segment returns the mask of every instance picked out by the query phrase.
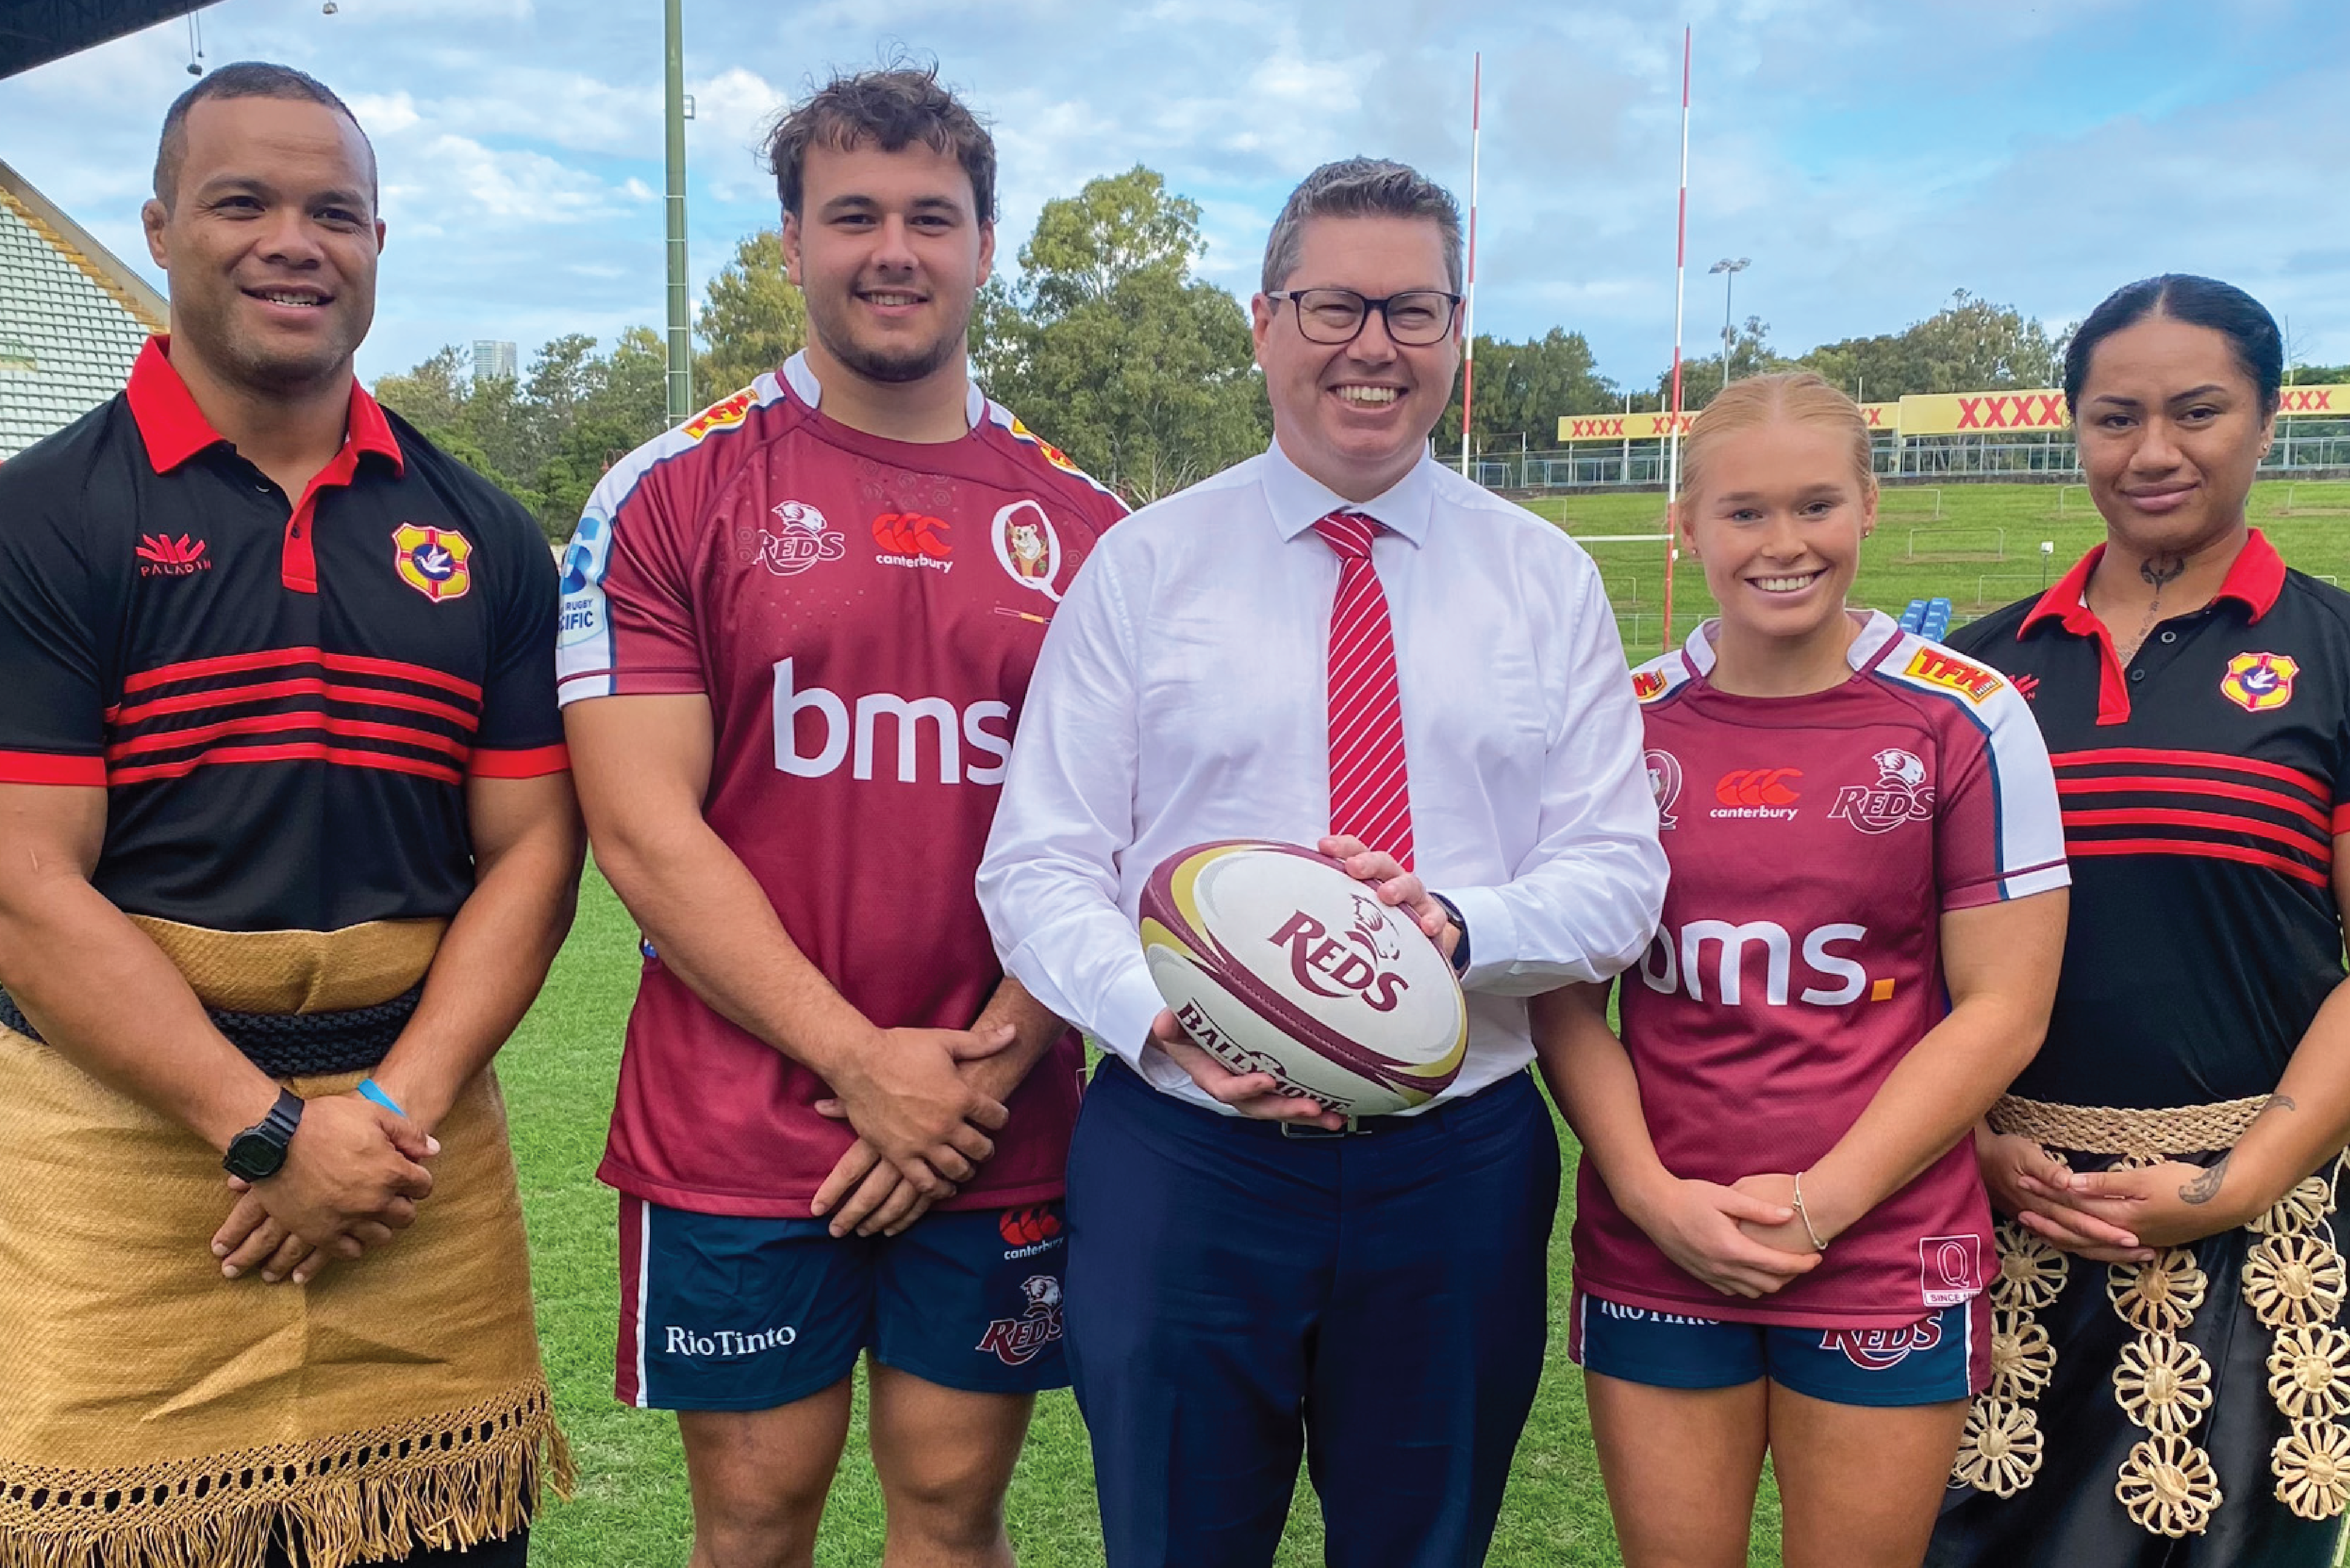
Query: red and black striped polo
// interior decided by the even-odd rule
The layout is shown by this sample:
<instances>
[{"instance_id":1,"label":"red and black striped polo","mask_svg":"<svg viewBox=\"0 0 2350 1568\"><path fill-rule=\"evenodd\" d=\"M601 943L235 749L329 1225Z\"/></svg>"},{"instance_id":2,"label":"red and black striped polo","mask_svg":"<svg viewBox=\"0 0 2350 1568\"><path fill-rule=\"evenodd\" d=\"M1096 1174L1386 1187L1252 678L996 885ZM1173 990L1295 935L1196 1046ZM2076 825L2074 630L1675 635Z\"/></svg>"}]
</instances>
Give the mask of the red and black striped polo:
<instances>
[{"instance_id":1,"label":"red and black striped polo","mask_svg":"<svg viewBox=\"0 0 2350 1568\"><path fill-rule=\"evenodd\" d=\"M2008 673L2034 707L2055 767L2074 881L2070 936L2048 1044L2014 1088L2018 1095L2076 1104L2163 1106L2234 1098L2268 1092L2327 995L2344 980L2342 917L2332 885L2339 836L2350 833L2350 596L2288 567L2255 529L2209 607L2161 623L2126 668L2084 596L2102 545L2040 598L2017 603L1952 635L1951 645Z\"/></svg>"},{"instance_id":2,"label":"red and black striped polo","mask_svg":"<svg viewBox=\"0 0 2350 1568\"><path fill-rule=\"evenodd\" d=\"M94 883L124 910L222 930L336 929L372 919L453 915L474 881L463 790L469 777L531 777L567 767L554 692L555 567L540 530L516 504L353 388L345 446L300 497L288 497L208 423L156 338L140 355L125 393L0 467L0 782L106 787L108 830Z\"/></svg>"}]
</instances>

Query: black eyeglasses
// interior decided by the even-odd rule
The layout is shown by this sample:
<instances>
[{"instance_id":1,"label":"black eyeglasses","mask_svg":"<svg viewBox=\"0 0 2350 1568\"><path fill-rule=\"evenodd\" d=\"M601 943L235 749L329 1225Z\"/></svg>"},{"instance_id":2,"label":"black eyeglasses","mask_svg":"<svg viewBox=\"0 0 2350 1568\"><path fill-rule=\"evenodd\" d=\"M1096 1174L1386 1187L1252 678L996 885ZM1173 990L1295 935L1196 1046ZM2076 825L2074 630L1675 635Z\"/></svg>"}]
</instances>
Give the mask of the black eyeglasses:
<instances>
[{"instance_id":1,"label":"black eyeglasses","mask_svg":"<svg viewBox=\"0 0 2350 1568\"><path fill-rule=\"evenodd\" d=\"M1463 296L1437 289L1407 291L1381 298L1369 298L1351 290L1331 286L1292 291L1267 291L1267 299L1295 304L1301 333L1308 341L1326 346L1348 345L1359 336L1372 311L1380 313L1390 339L1402 346L1428 346L1441 341L1451 331Z\"/></svg>"}]
</instances>

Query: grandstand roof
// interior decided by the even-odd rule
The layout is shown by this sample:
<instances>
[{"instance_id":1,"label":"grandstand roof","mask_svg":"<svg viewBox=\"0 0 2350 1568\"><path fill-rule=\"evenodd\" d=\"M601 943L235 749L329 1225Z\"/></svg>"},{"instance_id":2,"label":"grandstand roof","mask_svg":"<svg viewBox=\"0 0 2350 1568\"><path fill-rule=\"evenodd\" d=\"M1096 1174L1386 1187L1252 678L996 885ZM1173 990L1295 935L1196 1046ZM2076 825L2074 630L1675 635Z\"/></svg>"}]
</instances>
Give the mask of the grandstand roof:
<instances>
[{"instance_id":1,"label":"grandstand roof","mask_svg":"<svg viewBox=\"0 0 2350 1568\"><path fill-rule=\"evenodd\" d=\"M4 162L0 161L0 461L75 420L120 389L146 337L167 327L165 298Z\"/></svg>"},{"instance_id":2,"label":"grandstand roof","mask_svg":"<svg viewBox=\"0 0 2350 1568\"><path fill-rule=\"evenodd\" d=\"M128 33L196 10L212 0L8 0L0 5L0 78L5 78Z\"/></svg>"}]
</instances>

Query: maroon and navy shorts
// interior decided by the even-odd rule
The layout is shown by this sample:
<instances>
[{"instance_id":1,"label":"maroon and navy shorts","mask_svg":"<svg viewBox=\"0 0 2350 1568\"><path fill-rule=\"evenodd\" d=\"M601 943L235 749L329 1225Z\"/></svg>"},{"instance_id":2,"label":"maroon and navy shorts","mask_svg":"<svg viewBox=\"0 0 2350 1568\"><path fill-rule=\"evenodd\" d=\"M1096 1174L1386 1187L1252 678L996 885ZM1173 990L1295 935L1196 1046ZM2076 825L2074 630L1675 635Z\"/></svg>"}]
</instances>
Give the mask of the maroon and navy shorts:
<instances>
[{"instance_id":1,"label":"maroon and navy shorts","mask_svg":"<svg viewBox=\"0 0 2350 1568\"><path fill-rule=\"evenodd\" d=\"M1063 1356L1062 1290L1066 1243L1060 1203L931 1213L898 1237L833 1237L825 1220L716 1216L675 1210L623 1193L619 1214L621 1297L615 1392L624 1404L664 1409L757 1410L780 1407L822 1391L849 1375L860 1354L946 1388L982 1393L1028 1394L1068 1385Z\"/></svg>"},{"instance_id":2,"label":"maroon and navy shorts","mask_svg":"<svg viewBox=\"0 0 2350 1568\"><path fill-rule=\"evenodd\" d=\"M1925 1405L1969 1398L1988 1386L1991 1375L1991 1313L1985 1294L1933 1311L1910 1324L1890 1328L1805 1327L1733 1322L1657 1311L1610 1302L1578 1289L1573 1298L1569 1356L1587 1372L1647 1386L1690 1390L1742 1386L1766 1377L1802 1395L1839 1405L1884 1407Z\"/></svg>"}]
</instances>

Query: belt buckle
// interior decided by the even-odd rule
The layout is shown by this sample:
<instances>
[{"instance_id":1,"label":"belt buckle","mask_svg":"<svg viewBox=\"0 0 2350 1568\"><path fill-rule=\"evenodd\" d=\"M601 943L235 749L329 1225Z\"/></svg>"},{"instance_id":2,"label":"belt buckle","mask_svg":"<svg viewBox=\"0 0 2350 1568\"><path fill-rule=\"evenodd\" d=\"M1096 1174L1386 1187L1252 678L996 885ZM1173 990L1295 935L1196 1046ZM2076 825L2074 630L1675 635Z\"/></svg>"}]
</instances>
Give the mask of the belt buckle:
<instances>
[{"instance_id":1,"label":"belt buckle","mask_svg":"<svg viewBox=\"0 0 2350 1568\"><path fill-rule=\"evenodd\" d=\"M1345 1127L1338 1128L1328 1128L1304 1122L1284 1121L1280 1124L1282 1134L1285 1137L1302 1139L1338 1138L1359 1134L1367 1134L1371 1129L1361 1127L1357 1116L1350 1115L1346 1117Z\"/></svg>"}]
</instances>

